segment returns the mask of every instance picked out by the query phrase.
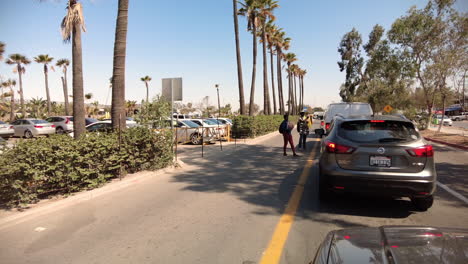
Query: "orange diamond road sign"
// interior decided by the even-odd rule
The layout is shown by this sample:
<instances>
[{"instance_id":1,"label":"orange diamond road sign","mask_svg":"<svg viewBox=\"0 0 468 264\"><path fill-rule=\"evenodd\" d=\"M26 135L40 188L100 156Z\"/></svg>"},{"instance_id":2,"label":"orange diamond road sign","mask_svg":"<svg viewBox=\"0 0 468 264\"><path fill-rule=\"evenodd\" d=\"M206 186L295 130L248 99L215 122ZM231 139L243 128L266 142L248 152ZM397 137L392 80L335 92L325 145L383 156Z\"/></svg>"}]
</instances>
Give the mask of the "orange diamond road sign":
<instances>
[{"instance_id":1,"label":"orange diamond road sign","mask_svg":"<svg viewBox=\"0 0 468 264\"><path fill-rule=\"evenodd\" d=\"M387 105L384 107L384 111L388 113L392 111L394 109L389 105Z\"/></svg>"}]
</instances>

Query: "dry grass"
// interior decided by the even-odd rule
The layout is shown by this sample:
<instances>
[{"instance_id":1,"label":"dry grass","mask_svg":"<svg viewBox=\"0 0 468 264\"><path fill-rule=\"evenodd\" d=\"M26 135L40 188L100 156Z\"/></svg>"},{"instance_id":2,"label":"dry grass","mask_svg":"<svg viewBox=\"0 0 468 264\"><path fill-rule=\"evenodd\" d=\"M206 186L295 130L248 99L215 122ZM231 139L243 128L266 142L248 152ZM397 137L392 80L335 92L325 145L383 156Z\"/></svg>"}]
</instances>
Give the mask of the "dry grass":
<instances>
[{"instance_id":1,"label":"dry grass","mask_svg":"<svg viewBox=\"0 0 468 264\"><path fill-rule=\"evenodd\" d=\"M420 132L421 135L425 137L431 138L442 141L461 146L468 147L468 137L463 136L454 134L444 133L438 133L435 131L427 130L425 130Z\"/></svg>"}]
</instances>

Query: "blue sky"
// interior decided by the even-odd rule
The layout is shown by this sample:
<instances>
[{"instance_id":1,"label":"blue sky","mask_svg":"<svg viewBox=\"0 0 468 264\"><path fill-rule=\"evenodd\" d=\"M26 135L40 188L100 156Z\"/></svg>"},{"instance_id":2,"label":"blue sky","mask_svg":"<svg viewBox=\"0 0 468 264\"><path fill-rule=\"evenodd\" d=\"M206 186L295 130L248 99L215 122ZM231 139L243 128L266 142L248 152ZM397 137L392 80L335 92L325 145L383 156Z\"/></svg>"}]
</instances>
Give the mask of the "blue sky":
<instances>
[{"instance_id":1,"label":"blue sky","mask_svg":"<svg viewBox=\"0 0 468 264\"><path fill-rule=\"evenodd\" d=\"M150 96L161 92L161 78L182 77L184 84L184 102L199 103L203 97L210 96L210 104L216 104L216 91L213 84L220 83L221 104L230 103L238 109L238 95L233 22L231 0L173 0L169 1L151 0L130 0L126 74L126 99L139 101L145 97L145 87L139 78L148 75L154 79L150 84ZM290 51L297 54L300 66L308 71L305 81L305 103L315 106L325 106L332 101L339 102L338 89L344 78L344 74L340 72L336 63L339 58L337 47L342 36L354 27L362 34L365 42L372 27L377 23L388 29L393 21L404 14L412 4L422 8L427 0L388 0L384 1L368 0L330 0L326 1L310 0L279 0L280 8L276 11L277 23L293 39ZM62 43L59 27L65 12L65 0L51 0L41 3L37 0L0 0L0 41L7 43L6 54L21 53L31 59L40 54L48 54L56 59L71 58L71 45ZM84 88L86 93L91 92L100 103L110 102L109 91L109 79L112 73L113 47L118 0L82 0L87 30L83 35ZM244 85L247 102L249 98L252 58L251 34L246 31L245 18L239 16ZM33 61L28 67L24 80L25 98L45 97L44 80L42 67ZM61 73L58 69L48 75L52 100L63 101L63 93L60 79ZM255 102L263 106L261 45L259 46ZM4 78L16 78L11 66L0 62L0 75ZM466 12L468 8L468 1L458 0L455 7ZM71 69L68 77L71 83Z\"/></svg>"}]
</instances>

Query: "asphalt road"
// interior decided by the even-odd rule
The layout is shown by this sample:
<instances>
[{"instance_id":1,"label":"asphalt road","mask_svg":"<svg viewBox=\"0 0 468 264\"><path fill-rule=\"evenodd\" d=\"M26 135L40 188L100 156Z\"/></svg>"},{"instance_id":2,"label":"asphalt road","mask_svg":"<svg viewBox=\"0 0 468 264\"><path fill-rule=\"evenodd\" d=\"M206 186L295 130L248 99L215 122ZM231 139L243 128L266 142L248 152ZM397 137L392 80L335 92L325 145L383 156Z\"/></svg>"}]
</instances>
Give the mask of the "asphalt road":
<instances>
[{"instance_id":1,"label":"asphalt road","mask_svg":"<svg viewBox=\"0 0 468 264\"><path fill-rule=\"evenodd\" d=\"M463 120L461 121L453 121L453 127L457 127L461 128L468 129L468 120Z\"/></svg>"},{"instance_id":2,"label":"asphalt road","mask_svg":"<svg viewBox=\"0 0 468 264\"><path fill-rule=\"evenodd\" d=\"M54 209L49 207L39 214L34 214L9 224L0 225L0 263L221 263L251 264L259 263L274 234L280 219L307 163L311 166L306 183L299 185L304 190L294 219L285 224L292 225L281 253L281 263L307 263L312 260L318 246L328 231L341 228L388 225L430 225L468 228L468 204L439 187L434 205L428 212L415 212L407 199L398 200L363 197L336 197L326 203L319 202L317 194L317 141L308 140L308 151L300 151L301 157L282 156L282 137L278 134L256 144L225 145L222 152L217 145L206 147L204 159L199 146L186 146L181 148L179 158L182 162L182 168L160 175L143 178L123 188L89 199L73 203ZM464 197L468 197L468 153L445 147L436 146L436 156L439 181Z\"/></svg>"}]
</instances>

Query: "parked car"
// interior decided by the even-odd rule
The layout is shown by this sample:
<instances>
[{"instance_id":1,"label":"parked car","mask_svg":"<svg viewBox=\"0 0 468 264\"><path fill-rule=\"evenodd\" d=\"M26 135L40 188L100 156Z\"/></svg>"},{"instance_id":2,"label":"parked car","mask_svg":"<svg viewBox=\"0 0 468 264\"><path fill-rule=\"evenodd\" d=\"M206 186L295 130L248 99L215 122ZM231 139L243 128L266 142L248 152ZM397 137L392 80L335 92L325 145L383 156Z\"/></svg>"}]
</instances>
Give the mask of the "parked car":
<instances>
[{"instance_id":1,"label":"parked car","mask_svg":"<svg viewBox=\"0 0 468 264\"><path fill-rule=\"evenodd\" d=\"M131 117L126 117L126 126L129 127L134 127L138 126L137 122ZM113 120L109 119L105 119L101 121L111 122Z\"/></svg>"},{"instance_id":2,"label":"parked car","mask_svg":"<svg viewBox=\"0 0 468 264\"><path fill-rule=\"evenodd\" d=\"M459 115L456 115L450 116L450 119L453 121L457 121L468 120L468 116L467 115L463 115L461 112Z\"/></svg>"},{"instance_id":3,"label":"parked car","mask_svg":"<svg viewBox=\"0 0 468 264\"><path fill-rule=\"evenodd\" d=\"M317 132L321 135L327 134L330 127L331 122L334 116L339 115L346 117L356 115L372 115L373 111L369 103L365 103L354 102L352 103L334 103L329 105L326 111L320 124L322 130Z\"/></svg>"},{"instance_id":4,"label":"parked car","mask_svg":"<svg viewBox=\"0 0 468 264\"><path fill-rule=\"evenodd\" d=\"M210 118L207 120L214 121L218 120L224 125L228 125L232 126L233 125L233 121L231 119L227 118Z\"/></svg>"},{"instance_id":5,"label":"parked car","mask_svg":"<svg viewBox=\"0 0 468 264\"><path fill-rule=\"evenodd\" d=\"M199 145L203 142L211 143L215 143L215 137L209 133L203 133L203 129L197 124L189 120L180 120L175 122L174 127L183 129L177 129L177 135L178 143L185 143L190 142L195 145ZM202 137L203 134L203 139Z\"/></svg>"},{"instance_id":6,"label":"parked car","mask_svg":"<svg viewBox=\"0 0 468 264\"><path fill-rule=\"evenodd\" d=\"M0 138L5 138L5 139L10 137L14 135L14 128L13 126L2 121L0 121Z\"/></svg>"},{"instance_id":7,"label":"parked car","mask_svg":"<svg viewBox=\"0 0 468 264\"><path fill-rule=\"evenodd\" d=\"M436 187L436 175L433 147L426 142L420 135L410 120L397 116L383 115L385 116L352 117L346 118L336 117L330 128L329 135L321 142L321 154L319 164L319 191L321 199L326 199L333 192L350 192L376 194L394 197L409 197L416 208L425 211L433 205L433 197Z\"/></svg>"},{"instance_id":8,"label":"parked car","mask_svg":"<svg viewBox=\"0 0 468 264\"><path fill-rule=\"evenodd\" d=\"M30 138L42 135L48 136L56 133L55 125L44 120L38 119L20 119L10 123L14 128L14 136Z\"/></svg>"},{"instance_id":9,"label":"parked car","mask_svg":"<svg viewBox=\"0 0 468 264\"><path fill-rule=\"evenodd\" d=\"M338 264L357 263L361 264L370 263L443 263L449 264L456 263L468 263L468 256L466 252L468 245L468 229L454 228L445 228L418 226L383 226L379 227L365 227L342 229L329 232L319 247L314 260L311 264Z\"/></svg>"},{"instance_id":10,"label":"parked car","mask_svg":"<svg viewBox=\"0 0 468 264\"><path fill-rule=\"evenodd\" d=\"M56 128L56 133L59 134L67 133L73 131L73 121L70 120L74 117L70 116L54 116L46 119L45 118L46 121L54 124Z\"/></svg>"},{"instance_id":11,"label":"parked car","mask_svg":"<svg viewBox=\"0 0 468 264\"><path fill-rule=\"evenodd\" d=\"M201 127L208 128L212 136L216 137L218 139L223 135L225 134L225 130L223 126L222 128L222 125L218 126L219 125L215 122L211 121L207 119L188 119L191 121L201 126Z\"/></svg>"},{"instance_id":12,"label":"parked car","mask_svg":"<svg viewBox=\"0 0 468 264\"><path fill-rule=\"evenodd\" d=\"M93 123L98 122L98 120L94 118L85 118L85 126L89 125ZM69 120L72 122L74 121L74 118L72 117L71 116Z\"/></svg>"},{"instance_id":13,"label":"parked car","mask_svg":"<svg viewBox=\"0 0 468 264\"><path fill-rule=\"evenodd\" d=\"M108 120L104 120L106 121L98 121L89 125L86 126L86 130L89 132L110 132L113 130L112 126L112 122ZM132 126L127 124L126 127L127 128L131 128Z\"/></svg>"},{"instance_id":14,"label":"parked car","mask_svg":"<svg viewBox=\"0 0 468 264\"><path fill-rule=\"evenodd\" d=\"M444 115L442 119L442 117L442 115L435 115L434 118L437 119L438 123L440 123L443 119L443 125L453 126L453 122L448 116Z\"/></svg>"}]
</instances>

